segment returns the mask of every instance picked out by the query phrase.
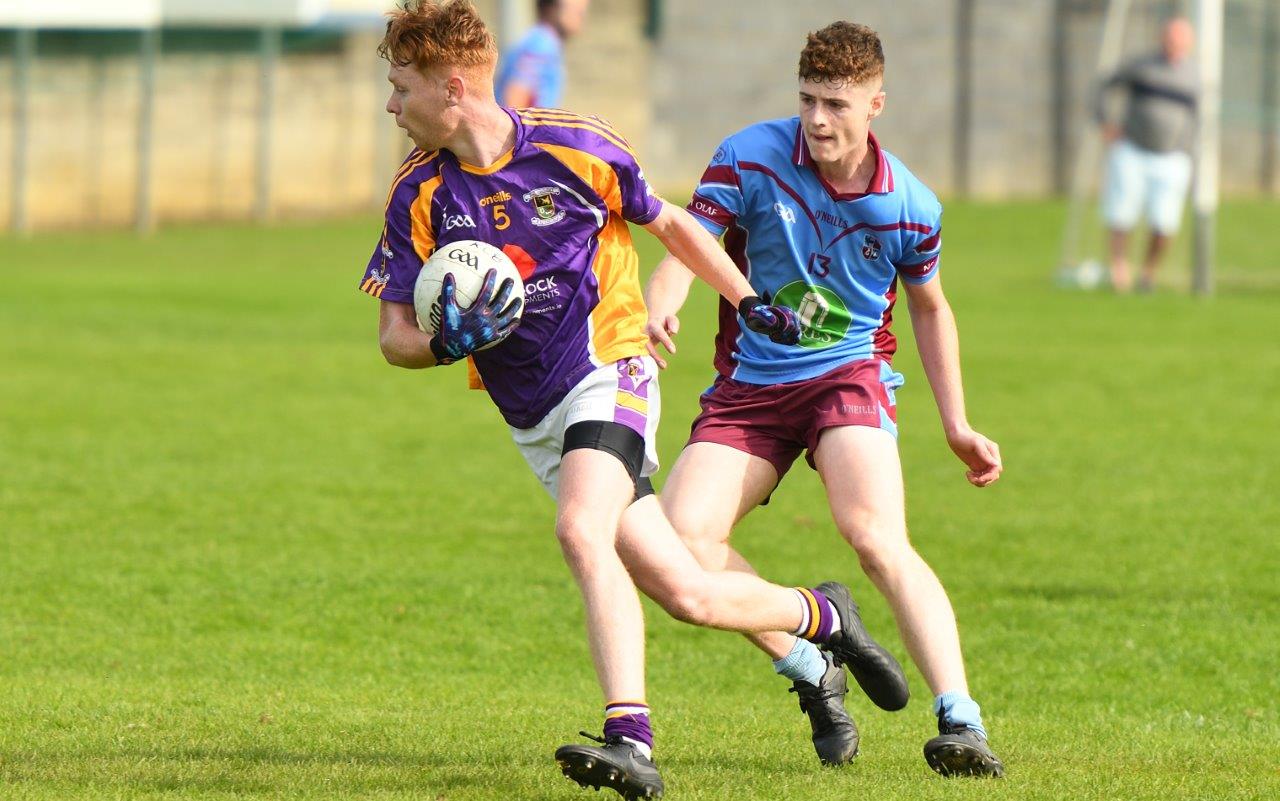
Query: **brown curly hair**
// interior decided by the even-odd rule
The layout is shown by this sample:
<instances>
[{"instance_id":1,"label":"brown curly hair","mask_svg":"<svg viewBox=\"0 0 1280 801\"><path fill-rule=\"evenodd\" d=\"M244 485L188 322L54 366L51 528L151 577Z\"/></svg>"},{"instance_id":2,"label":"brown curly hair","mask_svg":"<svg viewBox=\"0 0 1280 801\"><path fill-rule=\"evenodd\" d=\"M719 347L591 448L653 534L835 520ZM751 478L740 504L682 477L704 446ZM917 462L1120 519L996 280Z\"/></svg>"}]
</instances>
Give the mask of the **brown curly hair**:
<instances>
[{"instance_id":1,"label":"brown curly hair","mask_svg":"<svg viewBox=\"0 0 1280 801\"><path fill-rule=\"evenodd\" d=\"M385 36L378 48L379 55L393 64L404 67L411 64L423 70L445 65L469 68L484 66L491 67L497 63L496 41L469 0L406 0L403 7L389 12Z\"/></svg>"},{"instance_id":2,"label":"brown curly hair","mask_svg":"<svg viewBox=\"0 0 1280 801\"><path fill-rule=\"evenodd\" d=\"M864 25L845 21L837 21L818 31L808 34L807 41L800 55L798 73L801 80L840 84L846 83L861 84L884 77L884 54L878 34L872 29Z\"/></svg>"}]
</instances>

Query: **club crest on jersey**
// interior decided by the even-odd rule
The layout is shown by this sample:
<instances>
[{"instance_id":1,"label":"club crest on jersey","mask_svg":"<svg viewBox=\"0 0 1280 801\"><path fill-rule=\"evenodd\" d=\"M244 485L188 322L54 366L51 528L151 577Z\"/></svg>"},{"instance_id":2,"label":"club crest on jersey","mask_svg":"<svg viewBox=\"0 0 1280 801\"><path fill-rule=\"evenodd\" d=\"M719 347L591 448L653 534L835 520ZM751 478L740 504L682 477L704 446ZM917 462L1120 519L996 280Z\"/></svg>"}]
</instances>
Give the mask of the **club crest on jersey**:
<instances>
[{"instance_id":1,"label":"club crest on jersey","mask_svg":"<svg viewBox=\"0 0 1280 801\"><path fill-rule=\"evenodd\" d=\"M873 236L869 234L864 236L863 245L861 251L864 258L870 261L876 260L880 254L882 246L879 240Z\"/></svg>"},{"instance_id":2,"label":"club crest on jersey","mask_svg":"<svg viewBox=\"0 0 1280 801\"><path fill-rule=\"evenodd\" d=\"M546 226L557 222L564 218L566 212L557 208L555 198L561 191L556 187L542 187L533 190L523 195L524 200L533 204L536 216L529 220L536 226Z\"/></svg>"}]
</instances>

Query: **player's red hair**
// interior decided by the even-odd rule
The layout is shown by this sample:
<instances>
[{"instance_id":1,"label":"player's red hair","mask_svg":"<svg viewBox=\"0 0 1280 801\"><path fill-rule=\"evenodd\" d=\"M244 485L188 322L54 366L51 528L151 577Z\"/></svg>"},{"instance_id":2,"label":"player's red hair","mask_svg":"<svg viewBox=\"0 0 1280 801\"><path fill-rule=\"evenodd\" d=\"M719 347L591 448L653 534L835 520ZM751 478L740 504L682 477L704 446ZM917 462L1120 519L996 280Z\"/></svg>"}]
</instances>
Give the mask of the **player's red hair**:
<instances>
[{"instance_id":1,"label":"player's red hair","mask_svg":"<svg viewBox=\"0 0 1280 801\"><path fill-rule=\"evenodd\" d=\"M838 84L848 83L863 84L884 77L884 54L878 34L868 26L845 21L837 21L818 31L810 33L800 56L798 73L801 80Z\"/></svg>"},{"instance_id":2,"label":"player's red hair","mask_svg":"<svg viewBox=\"0 0 1280 801\"><path fill-rule=\"evenodd\" d=\"M496 64L497 52L495 40L472 4L466 0L406 0L404 6L388 13L386 33L378 49L379 55L398 66L414 65L421 70L442 66L454 66L462 68L492 67Z\"/></svg>"}]
</instances>

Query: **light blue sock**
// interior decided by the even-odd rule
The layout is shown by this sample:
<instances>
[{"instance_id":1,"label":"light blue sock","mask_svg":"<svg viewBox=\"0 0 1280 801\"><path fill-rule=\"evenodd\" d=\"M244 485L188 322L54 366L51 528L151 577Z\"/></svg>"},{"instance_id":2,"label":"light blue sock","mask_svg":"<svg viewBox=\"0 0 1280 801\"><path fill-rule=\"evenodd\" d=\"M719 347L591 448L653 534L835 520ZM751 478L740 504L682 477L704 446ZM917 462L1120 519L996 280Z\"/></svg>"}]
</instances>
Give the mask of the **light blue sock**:
<instances>
[{"instance_id":1,"label":"light blue sock","mask_svg":"<svg viewBox=\"0 0 1280 801\"><path fill-rule=\"evenodd\" d=\"M948 724L955 726L966 726L976 731L986 738L986 731L982 723L981 713L979 705L965 693L958 691L947 691L936 697L934 701L933 708L935 715L941 713Z\"/></svg>"},{"instance_id":2,"label":"light blue sock","mask_svg":"<svg viewBox=\"0 0 1280 801\"><path fill-rule=\"evenodd\" d=\"M812 643L806 640L797 638L795 645L786 657L773 661L774 668L777 673L794 681L804 681L817 686L820 682L827 669L827 663L818 648Z\"/></svg>"}]
</instances>

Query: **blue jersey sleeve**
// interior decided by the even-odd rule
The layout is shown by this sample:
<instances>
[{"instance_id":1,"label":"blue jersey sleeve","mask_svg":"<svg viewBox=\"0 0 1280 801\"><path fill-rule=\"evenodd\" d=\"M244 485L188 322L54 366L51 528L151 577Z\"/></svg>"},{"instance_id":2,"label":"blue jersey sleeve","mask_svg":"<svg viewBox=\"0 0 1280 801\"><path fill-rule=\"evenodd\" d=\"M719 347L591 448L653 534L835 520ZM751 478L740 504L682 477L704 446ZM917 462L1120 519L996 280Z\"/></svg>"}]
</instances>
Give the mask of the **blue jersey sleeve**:
<instances>
[{"instance_id":1,"label":"blue jersey sleeve","mask_svg":"<svg viewBox=\"0 0 1280 801\"><path fill-rule=\"evenodd\" d=\"M560 45L544 26L537 26L503 56L495 84L495 93L499 101L503 103L507 90L513 85L520 85L533 94L531 106L555 107L560 105L563 86Z\"/></svg>"},{"instance_id":2,"label":"blue jersey sleeve","mask_svg":"<svg viewBox=\"0 0 1280 801\"><path fill-rule=\"evenodd\" d=\"M743 211L745 205L738 166L731 139L726 139L717 150L699 182L687 209L701 224L717 237L723 234L730 225L734 224Z\"/></svg>"},{"instance_id":3,"label":"blue jersey sleeve","mask_svg":"<svg viewBox=\"0 0 1280 801\"><path fill-rule=\"evenodd\" d=\"M902 255L895 265L899 277L906 283L917 285L927 283L938 273L941 248L941 206L934 200L932 207L921 222L914 222L904 229Z\"/></svg>"}]
</instances>

